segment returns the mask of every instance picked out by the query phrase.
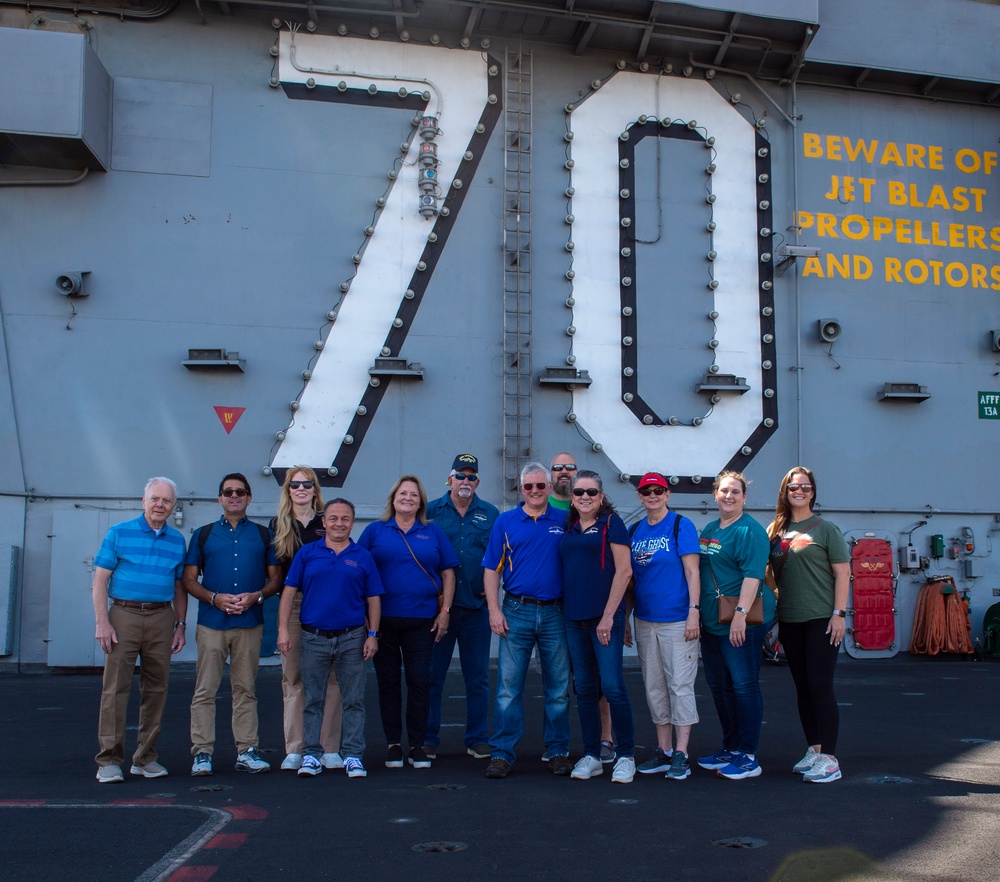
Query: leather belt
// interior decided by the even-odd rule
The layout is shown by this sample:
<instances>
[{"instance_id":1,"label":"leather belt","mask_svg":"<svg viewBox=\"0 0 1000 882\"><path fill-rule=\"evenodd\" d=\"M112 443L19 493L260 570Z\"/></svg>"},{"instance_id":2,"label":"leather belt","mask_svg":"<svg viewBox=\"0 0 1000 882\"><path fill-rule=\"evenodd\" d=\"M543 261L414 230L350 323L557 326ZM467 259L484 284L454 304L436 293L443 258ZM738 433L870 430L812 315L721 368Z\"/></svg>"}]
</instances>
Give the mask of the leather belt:
<instances>
[{"instance_id":1,"label":"leather belt","mask_svg":"<svg viewBox=\"0 0 1000 882\"><path fill-rule=\"evenodd\" d=\"M544 606L556 604L562 598L556 598L545 600L535 598L522 595L507 594L504 598L509 597L526 603Z\"/></svg>"},{"instance_id":2,"label":"leather belt","mask_svg":"<svg viewBox=\"0 0 1000 882\"><path fill-rule=\"evenodd\" d=\"M134 601L112 598L111 602L114 605L129 609L148 610L158 610L163 609L171 605L170 602L165 601L155 602L146 602Z\"/></svg>"},{"instance_id":3,"label":"leather belt","mask_svg":"<svg viewBox=\"0 0 1000 882\"><path fill-rule=\"evenodd\" d=\"M316 628L312 626L303 623L300 630L326 638L330 638L345 635L363 626L358 625L340 629L325 630Z\"/></svg>"}]
</instances>

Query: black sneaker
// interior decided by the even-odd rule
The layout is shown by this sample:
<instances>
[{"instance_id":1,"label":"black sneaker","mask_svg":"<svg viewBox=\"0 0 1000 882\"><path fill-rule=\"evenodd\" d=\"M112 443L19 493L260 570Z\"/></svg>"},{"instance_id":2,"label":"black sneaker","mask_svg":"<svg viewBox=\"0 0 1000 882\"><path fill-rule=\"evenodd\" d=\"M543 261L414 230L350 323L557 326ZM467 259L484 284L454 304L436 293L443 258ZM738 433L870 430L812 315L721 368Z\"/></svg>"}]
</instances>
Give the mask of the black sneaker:
<instances>
[{"instance_id":1,"label":"black sneaker","mask_svg":"<svg viewBox=\"0 0 1000 882\"><path fill-rule=\"evenodd\" d=\"M388 768L402 768L403 764L403 756L401 747L398 743L388 747L386 756L385 765Z\"/></svg>"},{"instance_id":2,"label":"black sneaker","mask_svg":"<svg viewBox=\"0 0 1000 882\"><path fill-rule=\"evenodd\" d=\"M501 758L492 758L487 768L486 773L486 778L499 779L506 778L511 770L511 765L505 760Z\"/></svg>"},{"instance_id":3,"label":"black sneaker","mask_svg":"<svg viewBox=\"0 0 1000 882\"><path fill-rule=\"evenodd\" d=\"M408 763L415 768L430 768L432 764L422 747L417 746L411 748L409 752Z\"/></svg>"},{"instance_id":4,"label":"black sneaker","mask_svg":"<svg viewBox=\"0 0 1000 882\"><path fill-rule=\"evenodd\" d=\"M573 765L568 755L550 755L549 766L552 773L557 776L568 776L572 771Z\"/></svg>"},{"instance_id":5,"label":"black sneaker","mask_svg":"<svg viewBox=\"0 0 1000 882\"><path fill-rule=\"evenodd\" d=\"M437 746L426 742L423 746L423 750L425 754L428 759L433 760L437 759Z\"/></svg>"},{"instance_id":6,"label":"black sneaker","mask_svg":"<svg viewBox=\"0 0 1000 882\"><path fill-rule=\"evenodd\" d=\"M689 758L685 753L675 749L672 755L670 766L666 773L665 778L681 780L686 778L691 774Z\"/></svg>"},{"instance_id":7,"label":"black sneaker","mask_svg":"<svg viewBox=\"0 0 1000 882\"><path fill-rule=\"evenodd\" d=\"M490 758L491 751L491 747L488 743L482 742L484 743L477 743L468 747L466 751L468 755L478 759Z\"/></svg>"}]
</instances>

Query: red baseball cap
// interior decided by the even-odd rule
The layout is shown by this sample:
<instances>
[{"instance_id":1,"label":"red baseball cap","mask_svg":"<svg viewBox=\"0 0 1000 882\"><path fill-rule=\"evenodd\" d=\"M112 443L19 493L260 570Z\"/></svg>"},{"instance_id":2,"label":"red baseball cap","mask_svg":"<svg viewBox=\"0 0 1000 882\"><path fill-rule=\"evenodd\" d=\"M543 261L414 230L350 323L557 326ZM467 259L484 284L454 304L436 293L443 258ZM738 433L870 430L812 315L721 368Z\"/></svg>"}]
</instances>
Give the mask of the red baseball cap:
<instances>
[{"instance_id":1,"label":"red baseball cap","mask_svg":"<svg viewBox=\"0 0 1000 882\"><path fill-rule=\"evenodd\" d=\"M658 486L670 491L670 485L664 476L658 473L650 472L644 475L640 480L638 485L638 489L650 486Z\"/></svg>"}]
</instances>

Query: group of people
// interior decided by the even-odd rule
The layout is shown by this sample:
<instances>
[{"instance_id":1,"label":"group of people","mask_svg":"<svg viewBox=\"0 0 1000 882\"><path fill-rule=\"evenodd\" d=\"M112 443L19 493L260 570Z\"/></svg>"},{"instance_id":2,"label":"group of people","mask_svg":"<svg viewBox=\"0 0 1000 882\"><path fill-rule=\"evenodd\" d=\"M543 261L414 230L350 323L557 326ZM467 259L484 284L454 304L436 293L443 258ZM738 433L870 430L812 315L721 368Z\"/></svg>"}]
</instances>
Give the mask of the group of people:
<instances>
[{"instance_id":1,"label":"group of people","mask_svg":"<svg viewBox=\"0 0 1000 882\"><path fill-rule=\"evenodd\" d=\"M487 778L507 778L525 729L524 688L531 654L537 646L544 691L543 759L553 774L588 780L612 764L612 782L631 783L636 772L681 780L691 775L690 737L699 718L694 690L700 656L721 726L722 744L696 764L733 780L761 775L757 752L763 713L759 676L764 638L776 618L796 690L807 750L793 770L809 782L826 783L842 777L835 752L839 722L833 682L847 602L849 557L841 531L814 513L816 486L812 471L797 466L782 479L774 520L766 530L744 510L747 481L737 472L722 472L712 485L719 516L698 533L692 521L669 509L671 482L655 471L643 475L636 490L645 515L629 529L605 495L600 474L579 468L570 453L526 465L520 473L521 504L503 513L478 496L479 460L468 452L454 458L444 495L430 502L418 476L404 475L392 485L383 514L354 539L355 505L340 497L324 503L317 475L307 466L287 470L276 515L268 529L249 520L250 484L242 473L228 474L219 485L220 519L195 531L189 544L167 522L177 500L173 481L153 477L144 488L142 516L111 527L96 558L93 591L98 640L106 655L99 728L98 782L123 781L125 714L136 657L141 656L141 710L131 774L148 778L168 774L155 753L172 655L185 645L188 596L198 600L196 681L191 706L191 775L212 775L215 738L215 697L228 659L232 692L232 727L239 771L258 773L271 769L259 753L256 682L265 598L281 592L277 645L282 654L285 757L280 767L308 777L341 767L349 777L365 777L365 663L374 661L387 768L429 768L440 747L442 688L457 644L466 693L465 752L487 762ZM636 766L633 712L624 678L623 653L634 638L657 743L649 759ZM575 690L584 754L570 762L570 684ZM492 735L489 726L489 662L492 634L499 638Z\"/></svg>"}]
</instances>

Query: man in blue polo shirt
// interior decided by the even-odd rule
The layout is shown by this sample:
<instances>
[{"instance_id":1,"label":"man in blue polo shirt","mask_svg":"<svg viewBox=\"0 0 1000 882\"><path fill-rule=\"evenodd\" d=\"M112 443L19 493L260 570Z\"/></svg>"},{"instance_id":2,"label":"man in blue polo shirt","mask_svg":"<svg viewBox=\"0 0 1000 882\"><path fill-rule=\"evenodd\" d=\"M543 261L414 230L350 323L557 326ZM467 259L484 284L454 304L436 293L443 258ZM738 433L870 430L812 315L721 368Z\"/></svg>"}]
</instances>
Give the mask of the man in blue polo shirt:
<instances>
[{"instance_id":1,"label":"man in blue polo shirt","mask_svg":"<svg viewBox=\"0 0 1000 882\"><path fill-rule=\"evenodd\" d=\"M258 719L256 685L264 621L263 600L276 594L280 587L280 568L267 529L249 520L246 513L252 497L249 481L240 473L230 473L220 483L218 500L224 511L219 520L196 531L186 555L183 580L186 591L199 602L196 642L198 651L195 686L191 706L192 776L213 775L213 758L216 730L216 696L228 657L232 698L232 729L237 751L236 770L252 773L268 772L271 766L259 756Z\"/></svg>"},{"instance_id":2,"label":"man in blue polo shirt","mask_svg":"<svg viewBox=\"0 0 1000 882\"><path fill-rule=\"evenodd\" d=\"M159 477L148 480L142 499L143 515L110 528L95 558L92 594L96 620L96 638L106 655L99 720L99 744L97 780L101 783L122 783L127 706L137 657L141 655L140 682L141 699L137 742L130 773L151 779L169 774L157 760L156 746L166 700L171 654L179 652L185 644L185 620L188 599L181 582L185 542L180 532L165 525L176 504L176 486L170 479Z\"/></svg>"},{"instance_id":3,"label":"man in blue polo shirt","mask_svg":"<svg viewBox=\"0 0 1000 882\"><path fill-rule=\"evenodd\" d=\"M494 525L483 561L485 590L492 632L501 637L498 658L498 678L491 757L486 774L489 778L506 778L515 759L515 749L524 732L523 692L529 660L534 646L538 646L544 686L544 738L550 769L555 775L568 775L572 767L569 758L569 690L570 666L562 608L562 576L558 547L564 531L565 515L548 503L552 480L548 468L534 461L522 469L520 482L524 502L516 509L501 514ZM502 606L499 599L501 575L505 591Z\"/></svg>"},{"instance_id":4,"label":"man in blue polo shirt","mask_svg":"<svg viewBox=\"0 0 1000 882\"><path fill-rule=\"evenodd\" d=\"M367 773L363 765L365 716L364 697L366 662L377 653L383 588L372 554L350 539L356 513L352 502L337 497L326 504L323 515L325 538L308 544L298 550L286 576L279 611L278 647L286 656L290 648L289 624L296 591L302 591L300 667L305 699L304 718L304 753L299 776L314 776L321 773L321 731L330 666L335 665L343 706L341 748L347 777L365 777Z\"/></svg>"},{"instance_id":5,"label":"man in blue polo shirt","mask_svg":"<svg viewBox=\"0 0 1000 882\"><path fill-rule=\"evenodd\" d=\"M489 659L491 636L488 607L485 603L482 560L492 528L499 514L498 509L475 494L475 490L479 485L479 462L473 454L464 453L455 457L448 480L449 492L427 504L427 518L434 521L444 532L462 563L456 569L456 584L447 633L435 644L432 655L430 681L430 705L425 738L425 752L432 760L440 742L441 707L444 683L457 641L465 686L467 719L464 738L467 753L476 758L489 758L491 748L488 743Z\"/></svg>"}]
</instances>

